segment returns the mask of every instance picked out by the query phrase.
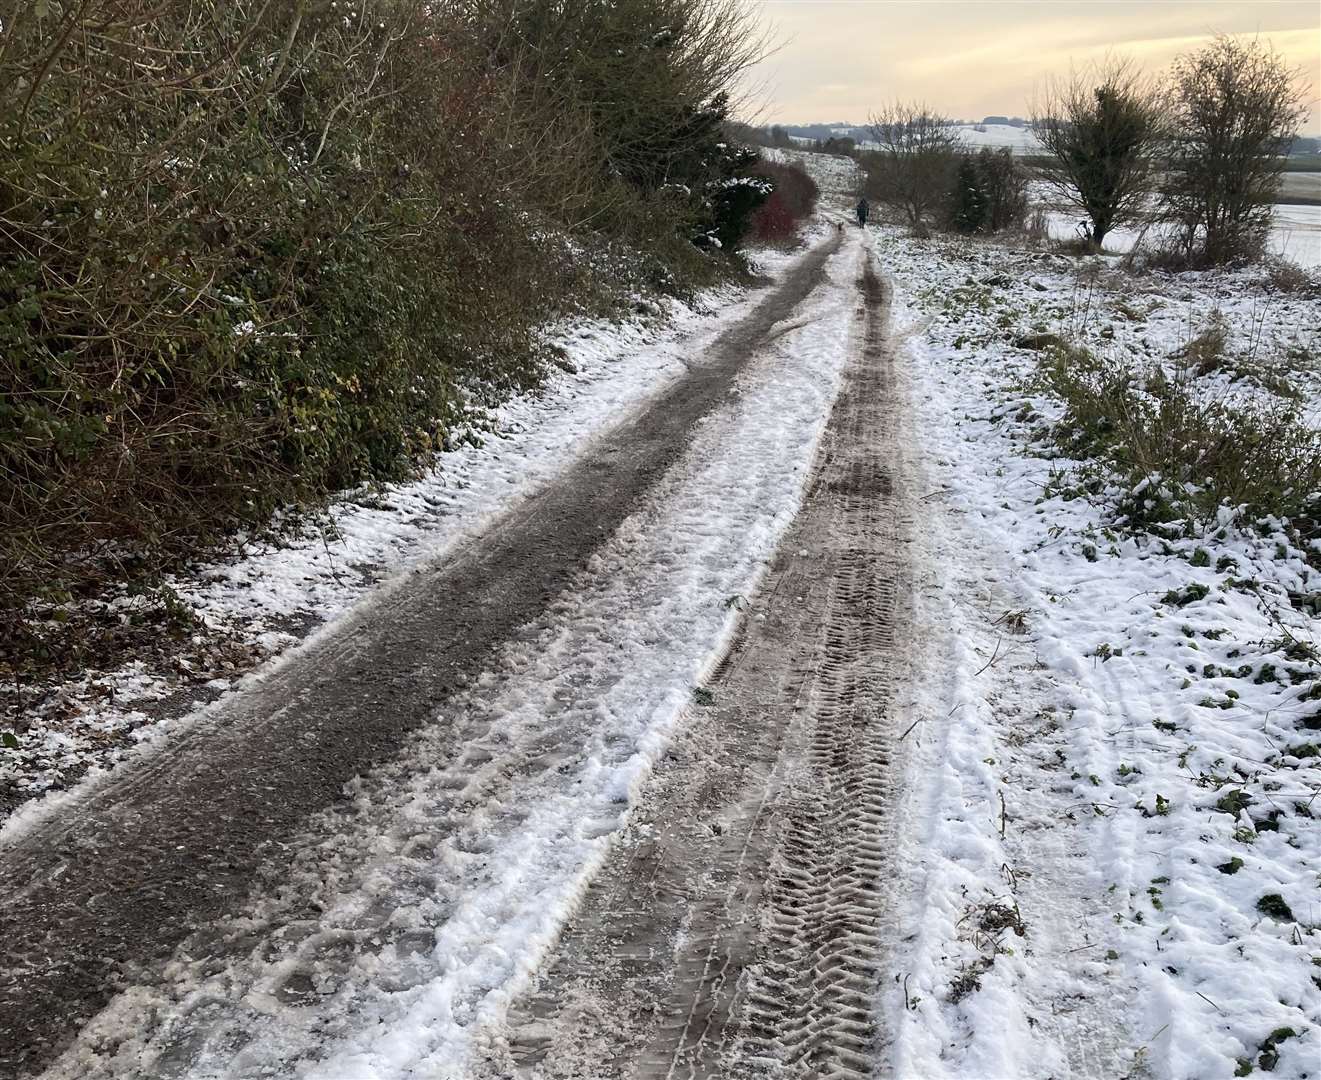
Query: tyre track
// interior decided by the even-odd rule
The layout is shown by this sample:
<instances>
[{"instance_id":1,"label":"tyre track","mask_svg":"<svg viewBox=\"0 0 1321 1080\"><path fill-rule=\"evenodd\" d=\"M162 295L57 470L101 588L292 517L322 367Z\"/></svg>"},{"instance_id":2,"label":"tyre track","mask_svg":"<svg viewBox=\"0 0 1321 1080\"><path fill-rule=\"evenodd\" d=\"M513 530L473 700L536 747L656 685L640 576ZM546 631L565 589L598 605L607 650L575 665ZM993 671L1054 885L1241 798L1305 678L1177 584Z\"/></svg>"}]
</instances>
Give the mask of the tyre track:
<instances>
[{"instance_id":1,"label":"tyre track","mask_svg":"<svg viewBox=\"0 0 1321 1080\"><path fill-rule=\"evenodd\" d=\"M533 993L511 1014L507 1043L490 1061L491 1075L678 1077L855 1077L871 1075L884 1043L874 1004L882 974L893 740L889 706L899 671L907 609L904 484L893 474L902 458L884 287L868 265L862 279L855 363L833 412L816 477L736 644L710 682L717 708L696 714L644 796L629 834L606 866Z\"/></svg>"}]
</instances>

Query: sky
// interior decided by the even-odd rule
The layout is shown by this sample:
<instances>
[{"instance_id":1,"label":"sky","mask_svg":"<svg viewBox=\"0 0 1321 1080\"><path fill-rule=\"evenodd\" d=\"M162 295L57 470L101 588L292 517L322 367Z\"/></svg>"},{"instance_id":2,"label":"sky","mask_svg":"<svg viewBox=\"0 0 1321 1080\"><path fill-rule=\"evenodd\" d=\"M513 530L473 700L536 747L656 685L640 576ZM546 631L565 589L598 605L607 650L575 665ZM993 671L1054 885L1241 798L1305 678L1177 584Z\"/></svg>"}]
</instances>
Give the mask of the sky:
<instances>
[{"instance_id":1,"label":"sky","mask_svg":"<svg viewBox=\"0 0 1321 1080\"><path fill-rule=\"evenodd\" d=\"M863 0L751 0L781 48L752 72L754 121L763 123L862 122L885 99L920 99L947 115L968 120L994 114L1027 116L1033 94L1049 78L1112 53L1129 56L1153 72L1164 69L1179 54L1199 46L1216 32L1263 36L1294 66L1302 68L1311 113L1303 129L1313 136L1321 131L1321 2L1314 0Z\"/></svg>"}]
</instances>

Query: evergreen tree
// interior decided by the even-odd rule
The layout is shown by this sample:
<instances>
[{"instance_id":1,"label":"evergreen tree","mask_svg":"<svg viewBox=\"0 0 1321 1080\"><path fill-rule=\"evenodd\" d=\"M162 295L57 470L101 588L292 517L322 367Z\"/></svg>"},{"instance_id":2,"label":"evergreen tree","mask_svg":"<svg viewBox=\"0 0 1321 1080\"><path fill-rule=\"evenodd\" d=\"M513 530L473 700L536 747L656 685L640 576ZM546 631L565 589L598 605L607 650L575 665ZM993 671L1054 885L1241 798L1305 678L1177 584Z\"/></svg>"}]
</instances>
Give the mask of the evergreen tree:
<instances>
[{"instance_id":1,"label":"evergreen tree","mask_svg":"<svg viewBox=\"0 0 1321 1080\"><path fill-rule=\"evenodd\" d=\"M960 158L956 175L952 204L952 224L957 231L967 234L983 231L987 222L988 200L976 162L971 156L965 155Z\"/></svg>"}]
</instances>

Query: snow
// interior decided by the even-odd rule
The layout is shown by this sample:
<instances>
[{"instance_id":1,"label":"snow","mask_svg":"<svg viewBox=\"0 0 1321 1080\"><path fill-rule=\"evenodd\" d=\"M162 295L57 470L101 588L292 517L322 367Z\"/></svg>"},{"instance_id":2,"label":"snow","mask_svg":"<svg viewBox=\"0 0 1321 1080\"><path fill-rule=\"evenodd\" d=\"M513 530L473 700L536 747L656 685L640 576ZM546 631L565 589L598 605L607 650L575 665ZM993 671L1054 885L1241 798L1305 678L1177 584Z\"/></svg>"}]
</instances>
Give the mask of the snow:
<instances>
[{"instance_id":1,"label":"snow","mask_svg":"<svg viewBox=\"0 0 1321 1080\"><path fill-rule=\"evenodd\" d=\"M1277 204L1273 209L1273 223L1270 245L1272 251L1302 266L1321 267L1321 206Z\"/></svg>"},{"instance_id":2,"label":"snow","mask_svg":"<svg viewBox=\"0 0 1321 1080\"><path fill-rule=\"evenodd\" d=\"M835 208L856 198L861 178L861 170L854 158L842 155L833 155L782 148L761 148L762 155L770 161L800 165L816 183L820 192L820 210Z\"/></svg>"},{"instance_id":3,"label":"snow","mask_svg":"<svg viewBox=\"0 0 1321 1080\"><path fill-rule=\"evenodd\" d=\"M1304 267L1321 267L1321 206L1277 204L1272 207L1272 225L1267 241L1267 252ZM1072 240L1079 238L1083 215L1075 208L1064 208L1058 192L1044 182L1036 181L1030 185L1030 198L1036 203L1050 208L1046 213L1051 239ZM1162 225L1150 225L1145 227L1121 226L1108 233L1104 241L1105 251L1115 253L1127 253L1140 244L1150 247L1159 243L1165 230Z\"/></svg>"},{"instance_id":4,"label":"snow","mask_svg":"<svg viewBox=\"0 0 1321 1080\"><path fill-rule=\"evenodd\" d=\"M1117 507L1161 482L1083 484L1088 463L1066 459L1048 433L1065 415L1020 336L1053 332L1112 363L1180 376L1182 348L1216 319L1226 328L1225 363L1191 381L1190 392L1220 402L1302 403L1305 420L1321 425L1321 327L1314 293L1278 291L1263 268L1178 275L1125 273L1113 257L1081 260L938 236L920 242L884 225L866 239L894 287L894 332L922 465L913 677L898 706L908 758L894 866L896 940L878 941L896 978L880 991L892 1075L924 1078L1129 1077L1191 1080L1252 1070L1302 1080L1321 1057L1321 755L1317 612L1290 599L1319 593L1317 559L1288 524L1225 506L1215 520L1142 531L1123 527ZM586 573L394 762L354 785L350 806L312 821L275 880L254 884L254 904L211 933L241 947L221 966L203 939L180 948L161 985L128 987L92 1022L49 1075L53 1080L118 1076L379 1078L464 1075L499 1034L506 1011L555 940L735 627L735 597L749 596L796 508L850 349L860 246L850 240L829 264L829 281L785 320L727 408L707 419L681 463L597 555ZM293 641L288 620L333 618L406 570L479 533L496 513L537 490L596 434L682 374L704 346L756 301L723 296L719 315L675 307L672 326L581 324L562 338L576 372L556 377L542 397L511 402L495 418L500 433L444 457L445 472L334 508L333 530L210 568L175 585L215 625L242 629L274 652ZM158 739L188 720L148 728L131 706L169 684L162 672L122 671L119 702L88 708L79 728L46 732L48 776L72 762L111 763L87 733L128 728ZM852 160L778 151L803 163L836 200L855 190ZM49 799L10 823L8 836L59 806ZM768 251L759 260L774 277L798 256Z\"/></svg>"},{"instance_id":5,"label":"snow","mask_svg":"<svg viewBox=\"0 0 1321 1080\"><path fill-rule=\"evenodd\" d=\"M1157 535L1123 530L1115 524L1116 486L1091 496L1070 481L1070 463L1043 436L1064 410L1036 374L1037 354L1012 346L1022 333L1052 331L1115 360L1175 369L1175 353L1218 310L1228 327L1232 365L1205 378L1197 393L1270 398L1281 366L1316 409L1315 357L1321 347L1315 300L1271 292L1260 270L1140 278L1118 273L1106 259L1084 262L937 237L923 243L881 228L876 249L892 278L931 496L918 615L933 643L912 695L914 759L903 807L897 982L883 1002L894 1036L894 1073L914 1077L1150 1076L1177 1080L1230 1075L1247 1065L1283 1077L1315 1076L1321 1015L1318 793L1321 780L1304 720L1317 715L1317 663L1285 650L1285 634L1315 648L1317 617L1289 603L1288 592L1317 591L1317 576L1281 521L1252 522L1225 506L1218 521ZM1277 893L1293 913L1267 914L1257 905Z\"/></svg>"},{"instance_id":6,"label":"snow","mask_svg":"<svg viewBox=\"0 0 1321 1080\"><path fill-rule=\"evenodd\" d=\"M1276 205L1273 210L1273 221L1267 243L1268 252L1305 267L1321 267L1321 206ZM1103 245L1106 252L1123 253L1133 250L1143 239L1149 245L1159 241L1161 228L1154 226L1142 231L1129 227L1119 227L1107 234ZM1071 240L1079 236L1080 214L1052 210L1047 215L1050 236L1054 239Z\"/></svg>"},{"instance_id":7,"label":"snow","mask_svg":"<svg viewBox=\"0 0 1321 1080\"><path fill-rule=\"evenodd\" d=\"M794 517L850 351L860 246L853 242L830 260L829 280L784 320L745 373L729 406L705 420L683 460L595 558L581 581L554 601L544 619L519 636L467 694L450 703L398 762L356 785L350 811L326 815L289 846L291 860L255 908L214 933L263 943L219 971L202 944L181 947L164 988L127 990L89 1027L49 1076L88 1079L138 1070L175 1077L317 1077L361 1080L459 1074L476 1057L572 910L646 776L660 758L704 677L719 659L739 616L730 598L751 595L780 535Z\"/></svg>"},{"instance_id":8,"label":"snow","mask_svg":"<svg viewBox=\"0 0 1321 1080\"><path fill-rule=\"evenodd\" d=\"M955 129L958 137L967 145L979 149L983 147L999 148L1008 147L1018 153L1041 153L1041 144L1030 128L1005 125L959 125Z\"/></svg>"},{"instance_id":9,"label":"snow","mask_svg":"<svg viewBox=\"0 0 1321 1080\"><path fill-rule=\"evenodd\" d=\"M969 150L1010 148L1015 154L1039 154L1042 149L1040 143L1029 128L1005 125L954 124L949 131ZM881 150L881 144L871 139L863 138L857 144L860 150Z\"/></svg>"}]
</instances>

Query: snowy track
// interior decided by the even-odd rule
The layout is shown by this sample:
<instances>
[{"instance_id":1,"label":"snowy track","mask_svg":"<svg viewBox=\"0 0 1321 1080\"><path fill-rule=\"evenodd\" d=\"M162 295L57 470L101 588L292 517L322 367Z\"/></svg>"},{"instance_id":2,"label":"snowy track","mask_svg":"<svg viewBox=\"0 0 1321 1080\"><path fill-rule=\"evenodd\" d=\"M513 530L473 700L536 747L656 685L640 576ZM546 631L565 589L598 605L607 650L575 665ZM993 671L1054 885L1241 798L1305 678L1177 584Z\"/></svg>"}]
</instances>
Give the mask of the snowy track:
<instances>
[{"instance_id":1,"label":"snowy track","mask_svg":"<svg viewBox=\"0 0 1321 1080\"><path fill-rule=\"evenodd\" d=\"M555 954L490 1051L490 1077L869 1077L885 1042L873 1014L883 970L882 936L896 737L892 689L903 668L907 565L903 553L909 527L903 423L886 336L887 311L881 286L868 266L852 331L852 366L830 421L809 493L756 597L735 646L707 685L714 701L691 716L668 759L658 767L629 823Z\"/></svg>"},{"instance_id":2,"label":"snowy track","mask_svg":"<svg viewBox=\"0 0 1321 1080\"><path fill-rule=\"evenodd\" d=\"M748 319L723 336L688 377L625 428L609 434L564 478L443 567L419 574L291 658L255 692L125 776L94 791L77 813L25 834L3 856L6 878L31 882L0 914L9 960L0 990L0 1060L8 1073L45 1065L90 1014L108 1003L49 1072L53 1076L367 1076L444 1075L473 1054L556 934L689 699L693 685L736 621L725 601L750 590L796 507L848 354L859 245L829 259L836 242L809 253ZM345 802L342 784L362 772Z\"/></svg>"}]
</instances>

